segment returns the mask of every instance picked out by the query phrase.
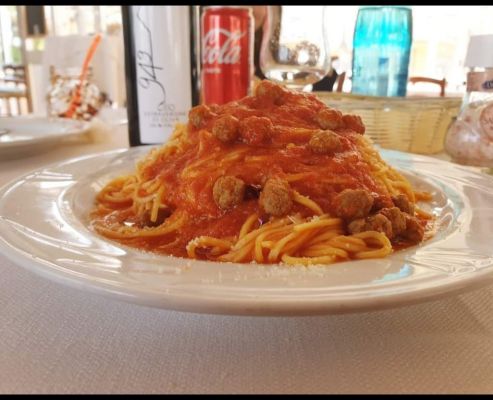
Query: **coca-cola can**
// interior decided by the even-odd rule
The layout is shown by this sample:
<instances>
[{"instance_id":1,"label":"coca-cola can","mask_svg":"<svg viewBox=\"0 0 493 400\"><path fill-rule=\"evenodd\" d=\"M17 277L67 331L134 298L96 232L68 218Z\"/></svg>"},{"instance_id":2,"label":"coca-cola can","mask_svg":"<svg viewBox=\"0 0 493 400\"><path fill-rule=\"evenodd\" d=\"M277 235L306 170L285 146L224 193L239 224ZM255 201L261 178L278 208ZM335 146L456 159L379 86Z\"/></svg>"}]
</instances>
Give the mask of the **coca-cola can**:
<instances>
[{"instance_id":1,"label":"coca-cola can","mask_svg":"<svg viewBox=\"0 0 493 400\"><path fill-rule=\"evenodd\" d=\"M249 95L254 71L253 55L254 43L254 21L251 7L229 6L209 6L204 8L202 16L201 33L202 104L223 104Z\"/></svg>"}]
</instances>

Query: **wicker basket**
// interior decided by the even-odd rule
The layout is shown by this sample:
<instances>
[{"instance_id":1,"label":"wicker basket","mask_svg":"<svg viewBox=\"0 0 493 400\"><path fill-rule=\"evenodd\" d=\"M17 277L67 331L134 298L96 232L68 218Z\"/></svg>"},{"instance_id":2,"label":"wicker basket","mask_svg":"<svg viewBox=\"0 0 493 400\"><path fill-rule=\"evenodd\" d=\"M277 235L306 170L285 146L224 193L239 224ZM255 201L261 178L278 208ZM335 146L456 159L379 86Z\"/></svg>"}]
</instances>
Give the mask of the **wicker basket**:
<instances>
[{"instance_id":1,"label":"wicker basket","mask_svg":"<svg viewBox=\"0 0 493 400\"><path fill-rule=\"evenodd\" d=\"M443 151L445 138L449 125L459 112L462 100L458 98L434 97L412 97L408 98L396 97L376 97L334 92L314 92L318 97L328 105L347 113L357 114L361 117L366 127L366 133L372 138L374 142L384 148L423 154L431 154Z\"/></svg>"}]
</instances>

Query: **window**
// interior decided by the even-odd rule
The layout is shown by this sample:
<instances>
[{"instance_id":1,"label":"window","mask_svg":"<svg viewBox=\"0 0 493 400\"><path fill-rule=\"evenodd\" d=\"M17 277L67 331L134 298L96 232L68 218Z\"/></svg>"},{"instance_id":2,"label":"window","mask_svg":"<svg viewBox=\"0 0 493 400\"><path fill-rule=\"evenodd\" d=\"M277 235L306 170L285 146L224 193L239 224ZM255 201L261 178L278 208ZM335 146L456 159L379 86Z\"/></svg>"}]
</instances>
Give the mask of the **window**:
<instances>
[{"instance_id":1,"label":"window","mask_svg":"<svg viewBox=\"0 0 493 400\"><path fill-rule=\"evenodd\" d=\"M121 6L45 6L47 18L49 19L50 34L60 36L75 34L89 34L97 32L106 32L121 26Z\"/></svg>"},{"instance_id":2,"label":"window","mask_svg":"<svg viewBox=\"0 0 493 400\"><path fill-rule=\"evenodd\" d=\"M22 64L22 53L21 46L22 44L20 36L17 13L17 6L0 6L0 30L1 34L0 39L1 51L0 56L2 64Z\"/></svg>"}]
</instances>

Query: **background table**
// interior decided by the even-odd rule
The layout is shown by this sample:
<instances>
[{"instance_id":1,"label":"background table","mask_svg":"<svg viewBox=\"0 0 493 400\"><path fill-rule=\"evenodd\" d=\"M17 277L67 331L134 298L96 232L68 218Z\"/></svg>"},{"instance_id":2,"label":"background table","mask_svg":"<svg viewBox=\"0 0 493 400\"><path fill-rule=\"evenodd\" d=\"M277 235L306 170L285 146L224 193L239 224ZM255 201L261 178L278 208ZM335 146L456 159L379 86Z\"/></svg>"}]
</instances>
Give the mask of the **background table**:
<instances>
[{"instance_id":1,"label":"background table","mask_svg":"<svg viewBox=\"0 0 493 400\"><path fill-rule=\"evenodd\" d=\"M392 310L335 316L299 317L246 317L205 315L154 309L115 301L53 283L15 265L0 254L0 393L493 393L493 286L436 301ZM128 146L126 126L110 127L97 123L87 140L63 144L49 152L28 158L0 162L0 185L30 170L71 157Z\"/></svg>"}]
</instances>

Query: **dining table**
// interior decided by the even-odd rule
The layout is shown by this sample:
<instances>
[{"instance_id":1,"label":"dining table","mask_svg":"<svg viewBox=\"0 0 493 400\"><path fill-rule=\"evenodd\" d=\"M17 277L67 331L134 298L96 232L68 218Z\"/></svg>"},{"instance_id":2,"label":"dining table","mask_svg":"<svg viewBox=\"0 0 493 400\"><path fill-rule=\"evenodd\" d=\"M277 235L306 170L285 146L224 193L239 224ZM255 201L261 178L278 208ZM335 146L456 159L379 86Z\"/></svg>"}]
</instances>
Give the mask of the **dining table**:
<instances>
[{"instance_id":1,"label":"dining table","mask_svg":"<svg viewBox=\"0 0 493 400\"><path fill-rule=\"evenodd\" d=\"M252 316L212 314L176 311L125 302L58 283L27 270L0 253L0 394L60 394L69 393L92 394L329 394L425 394L493 393L493 286L489 285L438 298L434 300L385 309L341 314L294 316ZM33 170L71 158L128 147L128 125L95 121L82 137L65 141L44 152L27 157L0 160L0 185L6 184Z\"/></svg>"}]
</instances>

